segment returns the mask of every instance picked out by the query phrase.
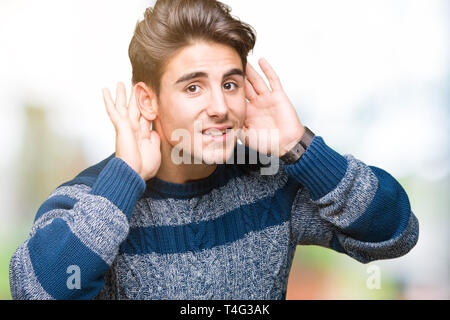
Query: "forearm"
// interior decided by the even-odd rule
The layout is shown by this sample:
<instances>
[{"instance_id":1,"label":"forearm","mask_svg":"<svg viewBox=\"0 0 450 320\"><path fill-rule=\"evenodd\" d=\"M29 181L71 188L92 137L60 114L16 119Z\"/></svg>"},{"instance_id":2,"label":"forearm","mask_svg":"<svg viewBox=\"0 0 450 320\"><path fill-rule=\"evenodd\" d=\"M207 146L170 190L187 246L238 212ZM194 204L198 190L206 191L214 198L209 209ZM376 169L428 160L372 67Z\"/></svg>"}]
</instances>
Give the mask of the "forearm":
<instances>
[{"instance_id":1,"label":"forearm","mask_svg":"<svg viewBox=\"0 0 450 320\"><path fill-rule=\"evenodd\" d=\"M103 275L109 267L117 254L119 246L128 234L129 227L128 221L138 198L145 188L145 183L120 161L114 160L109 163L100 174L92 188L83 185L59 187L39 209L39 217L35 222L29 237L14 254L10 266L11 291L14 299L90 299L98 293L103 286ZM68 271L74 266L80 269L80 288L71 288L67 285Z\"/></svg>"},{"instance_id":2,"label":"forearm","mask_svg":"<svg viewBox=\"0 0 450 320\"><path fill-rule=\"evenodd\" d=\"M326 245L340 252L344 252L361 261L396 257L409 251L417 243L418 231L418 222L411 210L408 197L399 183L388 173L381 169L367 165L350 155L342 156L327 146L321 137L315 137L315 139L301 159L294 164L286 166L286 172L306 188L302 191L308 193L308 197L302 196L302 201L307 201L309 205L298 204L296 210L304 211L293 215L293 224L299 243L303 241L315 241L306 236L313 231L304 231L305 225L306 221L311 221L313 215L317 215L327 222L318 229L325 232L322 236L328 239Z\"/></svg>"}]
</instances>

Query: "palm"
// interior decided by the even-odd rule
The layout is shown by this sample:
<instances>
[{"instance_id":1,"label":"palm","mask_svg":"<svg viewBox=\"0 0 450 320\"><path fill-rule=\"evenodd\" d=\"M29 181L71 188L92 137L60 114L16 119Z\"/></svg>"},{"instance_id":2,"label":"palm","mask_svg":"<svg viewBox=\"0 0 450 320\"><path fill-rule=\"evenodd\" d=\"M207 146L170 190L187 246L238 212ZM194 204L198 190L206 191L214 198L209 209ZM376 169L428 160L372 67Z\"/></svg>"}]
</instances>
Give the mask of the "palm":
<instances>
[{"instance_id":1,"label":"palm","mask_svg":"<svg viewBox=\"0 0 450 320\"><path fill-rule=\"evenodd\" d=\"M277 129L279 126L277 114L278 111L277 106L281 103L283 103L283 97L277 92L271 93L266 93L258 96L254 99L247 103L247 110L245 124L248 128L249 127L256 129Z\"/></svg>"},{"instance_id":2,"label":"palm","mask_svg":"<svg viewBox=\"0 0 450 320\"><path fill-rule=\"evenodd\" d=\"M245 90L248 101L246 117L242 132L243 140L247 146L266 154L272 154L277 155L282 147L291 142L287 140L295 139L300 134L302 127L295 110L282 88L279 78L267 62L264 59L261 66L269 81L272 91L268 88L264 81L249 63L247 69L247 77Z\"/></svg>"},{"instance_id":3,"label":"palm","mask_svg":"<svg viewBox=\"0 0 450 320\"><path fill-rule=\"evenodd\" d=\"M161 163L160 138L156 131L150 130L150 121L144 118L140 112L137 106L134 87L132 89L130 100L127 107L126 100L126 90L123 84L119 83L117 87L116 102L114 103L110 95L109 90L104 90L104 98L108 114L116 130L116 157L120 158L124 161L140 175L145 181L156 175Z\"/></svg>"}]
</instances>

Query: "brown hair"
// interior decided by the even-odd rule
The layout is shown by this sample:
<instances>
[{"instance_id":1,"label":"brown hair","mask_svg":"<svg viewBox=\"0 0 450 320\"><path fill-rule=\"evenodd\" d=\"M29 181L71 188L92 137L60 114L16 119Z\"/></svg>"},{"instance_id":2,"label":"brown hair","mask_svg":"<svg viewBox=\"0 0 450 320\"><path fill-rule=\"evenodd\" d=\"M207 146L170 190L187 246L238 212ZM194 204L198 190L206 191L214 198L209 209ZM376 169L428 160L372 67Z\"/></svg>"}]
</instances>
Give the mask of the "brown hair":
<instances>
[{"instance_id":1,"label":"brown hair","mask_svg":"<svg viewBox=\"0 0 450 320\"><path fill-rule=\"evenodd\" d=\"M210 41L227 45L235 49L241 58L244 71L246 66L248 53L253 50L256 40L256 31L249 25L232 16L230 7L216 0L158 0L154 6L146 9L143 20L137 22L133 37L129 46L128 52L132 67L132 83L144 82L153 89L158 97L160 93L160 83L165 67L172 56L179 50L198 41Z\"/></svg>"}]
</instances>

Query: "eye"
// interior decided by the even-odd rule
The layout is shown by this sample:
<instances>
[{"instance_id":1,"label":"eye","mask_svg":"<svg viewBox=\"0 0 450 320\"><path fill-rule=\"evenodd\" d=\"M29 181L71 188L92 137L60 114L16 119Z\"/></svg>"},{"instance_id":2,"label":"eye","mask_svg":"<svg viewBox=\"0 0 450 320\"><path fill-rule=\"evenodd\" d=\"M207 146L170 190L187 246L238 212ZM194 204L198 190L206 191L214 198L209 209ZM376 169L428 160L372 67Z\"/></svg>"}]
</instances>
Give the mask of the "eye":
<instances>
[{"instance_id":1,"label":"eye","mask_svg":"<svg viewBox=\"0 0 450 320\"><path fill-rule=\"evenodd\" d=\"M190 86L186 88L186 91L189 93L196 93L199 91L195 91L195 88L199 88L199 86L197 85L190 85Z\"/></svg>"},{"instance_id":2,"label":"eye","mask_svg":"<svg viewBox=\"0 0 450 320\"><path fill-rule=\"evenodd\" d=\"M225 86L230 85L234 85L236 89L239 87L236 83L233 82L229 82L224 85Z\"/></svg>"}]
</instances>

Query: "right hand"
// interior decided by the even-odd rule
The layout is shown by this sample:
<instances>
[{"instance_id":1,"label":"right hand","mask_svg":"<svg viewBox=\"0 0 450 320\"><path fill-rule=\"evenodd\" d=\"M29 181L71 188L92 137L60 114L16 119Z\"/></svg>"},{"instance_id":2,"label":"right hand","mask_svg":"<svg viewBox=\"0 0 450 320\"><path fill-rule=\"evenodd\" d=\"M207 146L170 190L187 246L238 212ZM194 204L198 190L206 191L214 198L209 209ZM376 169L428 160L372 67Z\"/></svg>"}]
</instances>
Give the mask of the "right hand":
<instances>
[{"instance_id":1,"label":"right hand","mask_svg":"<svg viewBox=\"0 0 450 320\"><path fill-rule=\"evenodd\" d=\"M116 100L114 104L109 89L102 89L104 101L108 115L114 126L116 133L116 157L124 161L146 181L154 177L159 169L161 162L160 138L157 132L150 129L150 121L143 117L137 106L134 86L132 87L130 99L127 107L126 89L124 83L118 82L116 92Z\"/></svg>"}]
</instances>

